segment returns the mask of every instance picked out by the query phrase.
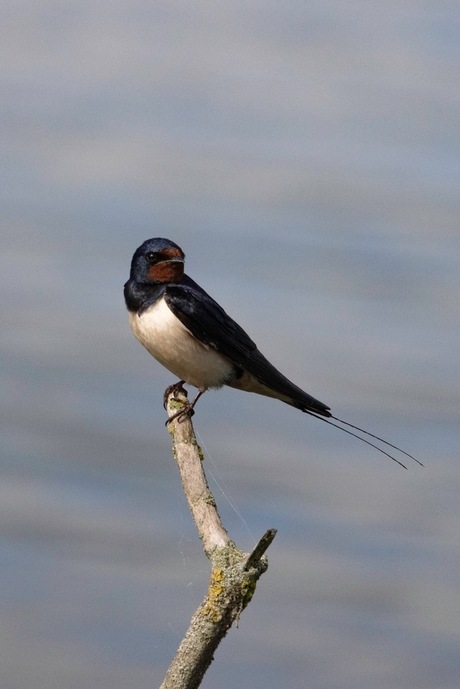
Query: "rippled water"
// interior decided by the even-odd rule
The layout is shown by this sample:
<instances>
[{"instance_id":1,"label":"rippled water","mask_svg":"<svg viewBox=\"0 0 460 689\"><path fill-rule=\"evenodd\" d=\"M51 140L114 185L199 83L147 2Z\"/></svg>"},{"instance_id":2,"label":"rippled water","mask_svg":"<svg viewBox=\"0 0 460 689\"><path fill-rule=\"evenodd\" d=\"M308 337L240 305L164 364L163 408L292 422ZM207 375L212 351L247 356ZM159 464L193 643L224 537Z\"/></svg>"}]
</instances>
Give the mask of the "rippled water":
<instances>
[{"instance_id":1,"label":"rippled water","mask_svg":"<svg viewBox=\"0 0 460 689\"><path fill-rule=\"evenodd\" d=\"M0 685L6 689L73 687L93 689L158 686L207 584L208 567L185 505L164 424L161 393L172 378L143 351L130 334L121 293L134 249L149 236L169 236L187 253L187 271L242 324L276 366L343 417L410 450L426 464L406 472L366 446L278 402L229 390L206 393L193 420L206 449L206 466L225 523L241 548L249 549L267 527L280 530L269 552L270 566L240 624L225 640L202 686L346 689L456 689L459 679L460 600L459 511L459 216L458 94L460 10L453 3L372 2L271 3L99 2L34 3L17 1L4 4L1 132L5 150L1 168L3 325L1 347L3 365L0 600L2 611Z\"/></svg>"}]
</instances>

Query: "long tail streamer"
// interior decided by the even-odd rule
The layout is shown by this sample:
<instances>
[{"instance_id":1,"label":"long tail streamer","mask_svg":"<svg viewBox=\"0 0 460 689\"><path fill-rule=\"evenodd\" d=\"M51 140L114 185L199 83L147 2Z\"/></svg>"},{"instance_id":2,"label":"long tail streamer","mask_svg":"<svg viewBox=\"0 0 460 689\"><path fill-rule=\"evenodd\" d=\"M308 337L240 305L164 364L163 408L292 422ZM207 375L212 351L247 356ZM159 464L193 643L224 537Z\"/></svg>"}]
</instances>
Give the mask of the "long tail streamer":
<instances>
[{"instance_id":1,"label":"long tail streamer","mask_svg":"<svg viewBox=\"0 0 460 689\"><path fill-rule=\"evenodd\" d=\"M374 443L364 438L352 431L339 425L339 423L362 433L375 439L387 446L392 448L411 459L419 465L423 467L424 465L417 459L406 451L378 436L355 425L333 416L326 418L310 411L305 411L310 415L333 426L338 429L360 440L385 455L405 469L407 469L406 465L391 454ZM334 418L334 421L329 420Z\"/></svg>"}]
</instances>

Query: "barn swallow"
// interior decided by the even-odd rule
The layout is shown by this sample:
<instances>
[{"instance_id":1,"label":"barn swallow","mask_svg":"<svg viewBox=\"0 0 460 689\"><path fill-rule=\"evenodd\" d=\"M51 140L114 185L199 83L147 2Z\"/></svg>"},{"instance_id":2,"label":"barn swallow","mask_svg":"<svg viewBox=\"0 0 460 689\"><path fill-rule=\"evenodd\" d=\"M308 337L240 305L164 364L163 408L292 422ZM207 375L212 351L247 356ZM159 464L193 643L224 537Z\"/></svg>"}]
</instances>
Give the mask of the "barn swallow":
<instances>
[{"instance_id":1,"label":"barn swallow","mask_svg":"<svg viewBox=\"0 0 460 689\"><path fill-rule=\"evenodd\" d=\"M165 396L185 383L198 388L198 394L187 410L191 413L197 400L206 390L226 385L240 390L256 393L277 399L330 424L372 446L405 468L404 464L383 449L356 433L364 433L420 463L405 451L369 432L334 416L327 405L305 392L282 374L266 359L246 332L225 312L221 306L184 272L185 254L177 244L165 238L153 238L144 242L133 254L129 279L124 286L124 295L132 331L135 336L154 358L181 380L166 390Z\"/></svg>"}]
</instances>

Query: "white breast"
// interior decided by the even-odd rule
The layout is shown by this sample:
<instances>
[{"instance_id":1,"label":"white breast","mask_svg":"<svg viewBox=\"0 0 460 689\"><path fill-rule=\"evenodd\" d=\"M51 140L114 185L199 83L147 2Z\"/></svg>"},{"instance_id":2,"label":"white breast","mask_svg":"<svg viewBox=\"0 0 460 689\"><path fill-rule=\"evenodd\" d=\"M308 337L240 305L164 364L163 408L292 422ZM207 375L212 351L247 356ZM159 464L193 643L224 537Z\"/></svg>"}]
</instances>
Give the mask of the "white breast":
<instances>
[{"instance_id":1,"label":"white breast","mask_svg":"<svg viewBox=\"0 0 460 689\"><path fill-rule=\"evenodd\" d=\"M229 360L210 347L199 342L172 312L162 298L139 316L135 313L129 312L130 323L133 333L139 341L150 353L157 360L180 379L198 388L202 389L221 386L232 377L233 368Z\"/></svg>"}]
</instances>

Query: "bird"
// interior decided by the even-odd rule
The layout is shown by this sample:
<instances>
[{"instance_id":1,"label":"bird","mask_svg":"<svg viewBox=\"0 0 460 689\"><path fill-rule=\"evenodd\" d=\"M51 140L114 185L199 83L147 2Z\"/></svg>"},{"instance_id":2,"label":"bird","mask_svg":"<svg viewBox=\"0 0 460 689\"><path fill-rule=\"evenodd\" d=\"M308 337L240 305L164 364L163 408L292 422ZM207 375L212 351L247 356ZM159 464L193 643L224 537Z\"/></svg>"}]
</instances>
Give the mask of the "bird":
<instances>
[{"instance_id":1,"label":"bird","mask_svg":"<svg viewBox=\"0 0 460 689\"><path fill-rule=\"evenodd\" d=\"M309 394L292 382L270 363L242 327L201 287L185 273L185 254L177 244L166 238L151 238L136 249L132 258L129 278L124 287L124 297L133 334L154 358L180 380L165 390L165 404L169 394L188 384L198 389L198 393L186 411L192 415L197 400L208 390L225 386L274 398L327 423L371 446L407 470L406 465L392 454L359 434L363 434L401 453L423 466L421 462L404 450L372 433L333 415L330 407Z\"/></svg>"}]
</instances>

